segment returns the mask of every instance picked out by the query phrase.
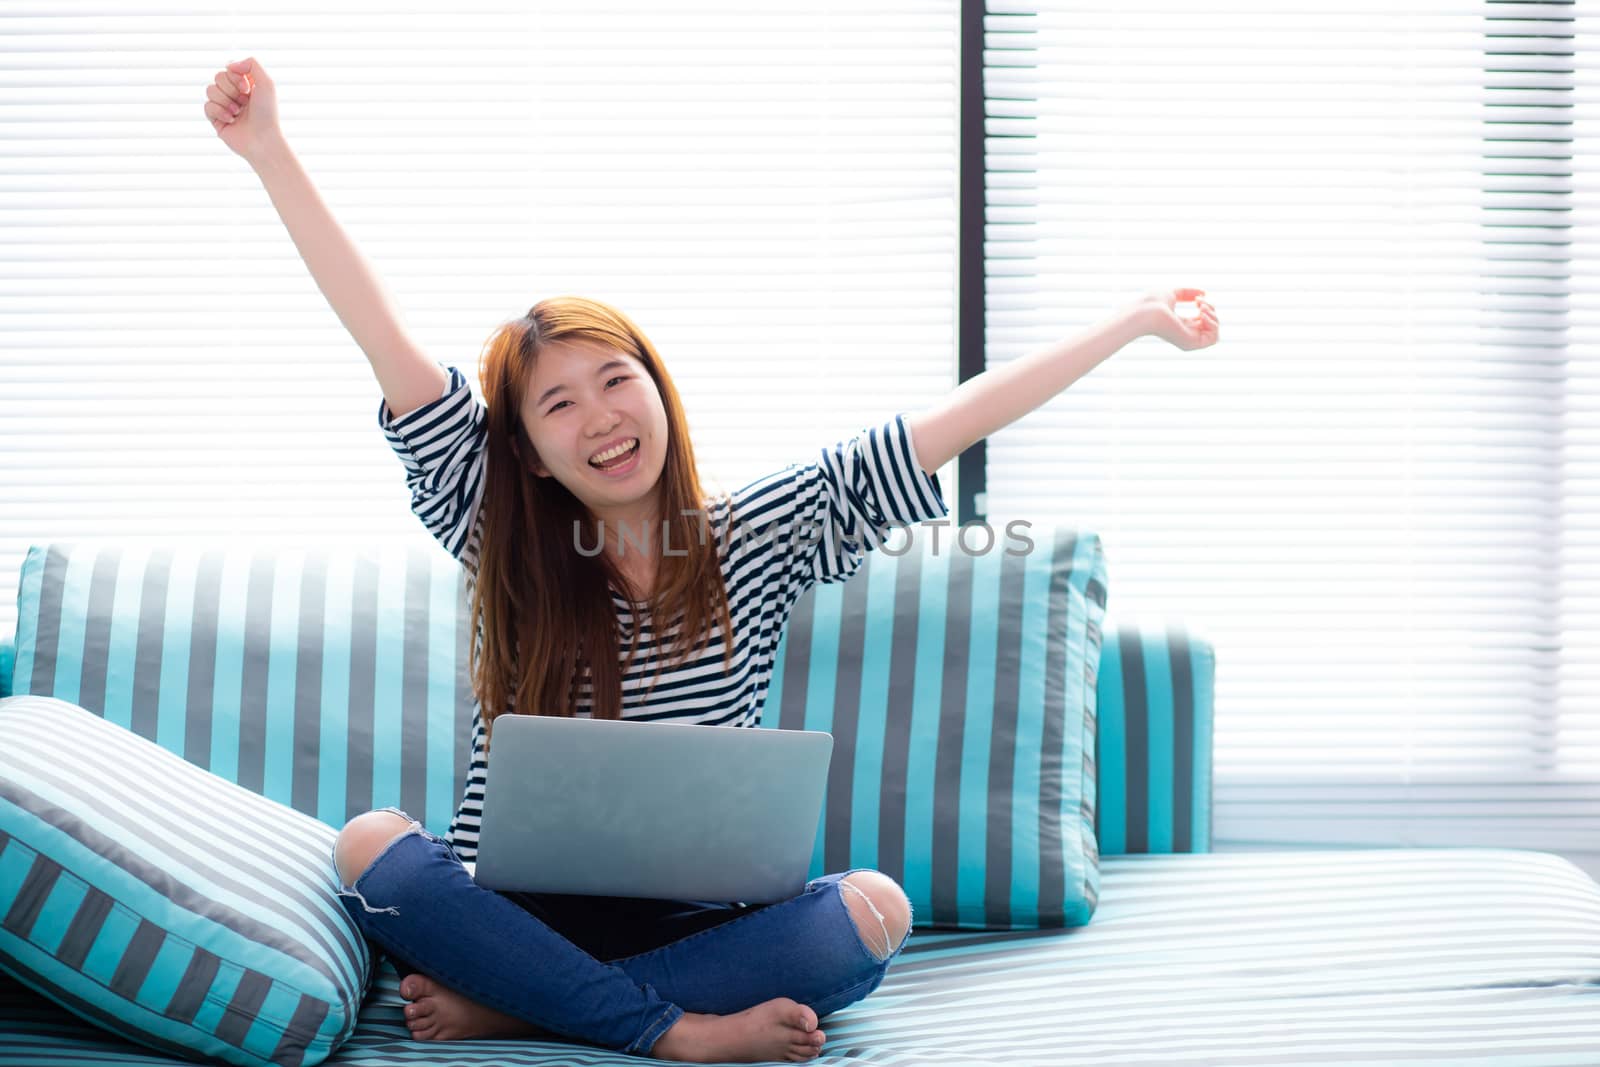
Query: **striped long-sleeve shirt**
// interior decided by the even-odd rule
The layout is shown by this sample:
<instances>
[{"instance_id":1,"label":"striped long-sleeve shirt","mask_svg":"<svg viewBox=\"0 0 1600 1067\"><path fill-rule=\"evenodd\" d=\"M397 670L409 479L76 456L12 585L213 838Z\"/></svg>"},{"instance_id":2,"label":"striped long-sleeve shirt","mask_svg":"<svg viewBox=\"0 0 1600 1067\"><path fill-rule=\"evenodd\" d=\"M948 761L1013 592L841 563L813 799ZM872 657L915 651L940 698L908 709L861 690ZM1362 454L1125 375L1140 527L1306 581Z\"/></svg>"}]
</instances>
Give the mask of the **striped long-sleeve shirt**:
<instances>
[{"instance_id":1,"label":"striped long-sleeve shirt","mask_svg":"<svg viewBox=\"0 0 1600 1067\"><path fill-rule=\"evenodd\" d=\"M634 663L622 680L622 717L634 720L663 720L712 725L758 726L780 638L792 607L815 582L844 582L864 564L864 553L883 544L895 528L949 514L937 477L924 471L914 454L905 415L901 414L824 449L810 464L790 464L704 506L708 536L719 548L735 643L731 671L724 668L725 643L719 625L703 650L675 666L660 664L661 673L647 696L646 684L671 646L656 650L648 622L642 623ZM445 366L450 380L442 396L396 419L382 402L379 406L380 427L405 466L413 511L434 537L464 565L469 585L476 580L485 474L486 411L459 370ZM482 708L474 706L467 786L446 838L464 861L475 861L487 770ZM622 634L633 634L634 621L628 600L614 588L611 594ZM575 715L589 717L592 704L585 681Z\"/></svg>"}]
</instances>

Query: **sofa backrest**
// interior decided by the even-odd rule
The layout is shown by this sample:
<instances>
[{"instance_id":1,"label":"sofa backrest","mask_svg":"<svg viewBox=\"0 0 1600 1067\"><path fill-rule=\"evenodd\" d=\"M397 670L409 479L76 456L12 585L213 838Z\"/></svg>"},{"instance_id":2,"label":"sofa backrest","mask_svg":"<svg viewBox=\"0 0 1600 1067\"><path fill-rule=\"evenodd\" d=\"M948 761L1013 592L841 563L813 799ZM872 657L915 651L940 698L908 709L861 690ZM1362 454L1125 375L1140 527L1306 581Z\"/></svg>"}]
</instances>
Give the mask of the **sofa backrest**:
<instances>
[{"instance_id":1,"label":"sofa backrest","mask_svg":"<svg viewBox=\"0 0 1600 1067\"><path fill-rule=\"evenodd\" d=\"M446 832L465 786L472 701L468 676L467 608L460 566L427 543L399 542L357 551L214 545L141 549L106 543L32 545L22 566L13 662L0 653L0 694L29 693L69 700L120 724L200 766L334 826L367 809L393 804L417 814L435 834ZM1210 850L1212 837L1211 770L1214 652L1209 642L1179 625L1120 625L1107 615L1095 675L1095 825L1100 854ZM814 619L816 598L849 598L862 573L839 586L815 586L797 605L791 620ZM794 672L806 659L785 652L782 669Z\"/></svg>"}]
</instances>

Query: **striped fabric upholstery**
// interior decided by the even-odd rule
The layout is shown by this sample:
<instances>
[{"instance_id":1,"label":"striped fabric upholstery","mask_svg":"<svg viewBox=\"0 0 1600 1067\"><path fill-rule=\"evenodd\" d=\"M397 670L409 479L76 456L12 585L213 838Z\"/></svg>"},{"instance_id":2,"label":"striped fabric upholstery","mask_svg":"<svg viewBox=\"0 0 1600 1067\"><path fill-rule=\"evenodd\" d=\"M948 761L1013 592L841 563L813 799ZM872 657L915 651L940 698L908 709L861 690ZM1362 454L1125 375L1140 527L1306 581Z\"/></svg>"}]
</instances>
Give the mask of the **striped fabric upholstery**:
<instances>
[{"instance_id":1,"label":"striped fabric upholstery","mask_svg":"<svg viewBox=\"0 0 1600 1067\"><path fill-rule=\"evenodd\" d=\"M145 553L125 546L35 545L22 566L18 635L28 647L13 691L59 697L97 712L201 766L336 826L368 808L395 805L418 814L435 834L447 829L465 782L471 698L467 679L466 602L455 596L460 568L442 552L400 546L371 553L297 553L271 546L258 553L218 547ZM1117 627L1109 615L1098 664L1096 829L1101 854L1207 850L1211 842L1211 719L1214 661L1210 645L1177 627ZM14 637L0 639L0 697L10 679ZM454 704L445 713L440 696L452 687Z\"/></svg>"},{"instance_id":2,"label":"striped fabric upholstery","mask_svg":"<svg viewBox=\"0 0 1600 1067\"><path fill-rule=\"evenodd\" d=\"M467 663L467 609L460 565L430 543L378 545L369 551L305 551L282 547L175 546L151 551L118 545L56 544L30 547L20 575L14 692L56 697L86 708L207 770L334 827L373 807L401 806L440 836L447 830L465 786L472 702Z\"/></svg>"},{"instance_id":3,"label":"striped fabric upholstery","mask_svg":"<svg viewBox=\"0 0 1600 1067\"><path fill-rule=\"evenodd\" d=\"M1098 797L1096 833L1102 856L1144 853L1209 852L1212 846L1212 730L1214 706L1215 651L1210 643L1179 625L1121 625L1108 618L1098 671L1096 764Z\"/></svg>"},{"instance_id":4,"label":"striped fabric upholstery","mask_svg":"<svg viewBox=\"0 0 1600 1067\"><path fill-rule=\"evenodd\" d=\"M86 710L53 698L14 696L0 704L0 900L7 902L0 928L0 964L21 981L110 1032L174 1056L191 1052L239 1065L311 1066L327 1058L352 1033L371 978L371 951L341 905L329 859L335 830L203 770Z\"/></svg>"},{"instance_id":5,"label":"striped fabric upholstery","mask_svg":"<svg viewBox=\"0 0 1600 1067\"><path fill-rule=\"evenodd\" d=\"M993 542L975 527L958 548L951 529L922 523L867 557L863 568L845 582L814 585L798 602L779 648L762 726L829 731L835 740L818 841L808 877L852 867L873 867L895 878L907 892L917 926L1004 930L1082 925L1090 920L1098 896L1094 766L1096 676L1106 595L1106 565L1096 534L1026 524L1017 538L1006 523L993 523Z\"/></svg>"},{"instance_id":6,"label":"striped fabric upholstery","mask_svg":"<svg viewBox=\"0 0 1600 1067\"><path fill-rule=\"evenodd\" d=\"M59 697L99 713L205 768L337 827L361 811L392 804L417 813L435 834L446 831L465 782L471 703L459 565L440 550L398 544L363 553L202 546L151 552L123 546L53 544L30 549L21 574L15 692ZM1086 792L1100 854L1205 850L1211 848L1211 735L1214 658L1210 645L1178 627L1115 627L1107 616L1094 703L1097 781ZM847 684L881 688L889 681L860 667L861 613L844 628L840 611L874 591L881 605L889 573L920 574L922 554L945 564L959 558L954 580L966 582L984 557L951 556L951 530L940 530L942 557L932 557L931 538L918 558L870 552L867 576L814 588L799 604L778 662L765 723L780 724L784 699L803 714L823 692L783 686L785 662L799 669L811 650L818 603L840 623L830 634L844 635ZM866 763L840 752L834 762L854 773L829 783L834 816L815 861L819 870L871 864L866 830L842 832L847 790L868 787ZM879 860L885 870L904 869L901 839L886 830ZM918 673L902 661L891 664L899 708L909 707L905 680ZM880 819L896 810L905 786L891 785ZM1006 543L1003 524L995 524L999 540L986 565L993 572ZM825 632L818 649L838 655L838 639ZM913 629L905 623L898 630L902 658ZM902 612L921 612L921 590ZM876 724L862 743L883 744ZM857 823L871 814L864 802L852 817Z\"/></svg>"},{"instance_id":7,"label":"striped fabric upholstery","mask_svg":"<svg viewBox=\"0 0 1600 1067\"><path fill-rule=\"evenodd\" d=\"M875 993L821 1021L828 1040L816 1064L872 1064L876 1067L1060 1067L1071 1065L1130 1067L1396 1067L1592 1067L1600 1057L1600 886L1569 861L1544 852L1477 848L1358 850L1104 856L1101 905L1090 925L1070 930L972 932L916 930ZM485 1039L444 1043L411 1040L393 967L380 963L355 1036L327 1061L327 1067L642 1067L639 1057L558 1039ZM0 1063L78 1067L178 1065L78 1021L28 991L0 989Z\"/></svg>"}]
</instances>

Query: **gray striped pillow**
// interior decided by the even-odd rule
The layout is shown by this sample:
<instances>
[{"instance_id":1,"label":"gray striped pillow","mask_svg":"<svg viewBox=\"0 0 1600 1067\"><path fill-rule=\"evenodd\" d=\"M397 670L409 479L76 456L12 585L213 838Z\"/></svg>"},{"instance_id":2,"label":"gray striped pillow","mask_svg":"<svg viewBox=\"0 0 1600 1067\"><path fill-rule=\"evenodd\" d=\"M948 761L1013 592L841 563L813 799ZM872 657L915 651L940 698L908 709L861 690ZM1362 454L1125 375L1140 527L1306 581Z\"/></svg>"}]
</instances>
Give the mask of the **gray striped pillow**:
<instances>
[{"instance_id":1,"label":"gray striped pillow","mask_svg":"<svg viewBox=\"0 0 1600 1067\"><path fill-rule=\"evenodd\" d=\"M894 535L848 581L814 585L797 603L779 647L762 726L827 731L836 739L810 877L863 865L889 874L907 891L918 927L1021 929L1087 924L1099 899L1099 854L1094 829L1096 790L1094 763L1096 686L1107 585L1106 565L1098 534L991 519L992 541L975 525L959 540L946 523L925 522Z\"/></svg>"},{"instance_id":2,"label":"gray striped pillow","mask_svg":"<svg viewBox=\"0 0 1600 1067\"><path fill-rule=\"evenodd\" d=\"M322 1062L351 1035L372 976L371 950L341 904L330 857L336 830L206 771L84 709L54 698L14 695L0 702L0 897L9 902L0 931L0 965L26 984L75 1013L116 1034L173 1056L204 1056L249 1067L307 1067Z\"/></svg>"}]
</instances>

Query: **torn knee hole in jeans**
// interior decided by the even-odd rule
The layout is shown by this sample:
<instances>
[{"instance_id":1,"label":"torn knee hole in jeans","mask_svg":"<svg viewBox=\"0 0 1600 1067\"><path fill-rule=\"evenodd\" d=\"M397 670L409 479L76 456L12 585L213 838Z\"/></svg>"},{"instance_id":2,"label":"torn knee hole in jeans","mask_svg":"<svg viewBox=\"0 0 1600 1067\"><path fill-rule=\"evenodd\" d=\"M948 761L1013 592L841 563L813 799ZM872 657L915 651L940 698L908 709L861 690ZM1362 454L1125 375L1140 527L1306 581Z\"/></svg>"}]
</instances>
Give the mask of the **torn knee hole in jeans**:
<instances>
[{"instance_id":1,"label":"torn knee hole in jeans","mask_svg":"<svg viewBox=\"0 0 1600 1067\"><path fill-rule=\"evenodd\" d=\"M398 909L392 906L387 908L376 908L371 906L362 895L352 887L350 890L341 889L337 891L337 895L344 897L353 897L359 901L366 912L371 913L388 913L396 916L400 914Z\"/></svg>"},{"instance_id":2,"label":"torn knee hole in jeans","mask_svg":"<svg viewBox=\"0 0 1600 1067\"><path fill-rule=\"evenodd\" d=\"M353 883L349 889L341 888L337 890L337 895L343 897L352 897L359 901L366 912L371 913L387 913L397 916L401 913L396 907L378 908L371 906L360 892L355 889ZM378 859L407 834L422 833L423 829L420 823L414 821L405 831L389 841L371 863L376 863ZM371 864L366 868L370 870ZM360 879L359 874L356 881Z\"/></svg>"},{"instance_id":3,"label":"torn knee hole in jeans","mask_svg":"<svg viewBox=\"0 0 1600 1067\"><path fill-rule=\"evenodd\" d=\"M888 958L893 951L890 937L884 917L869 896L858 887L846 880L841 880L839 884L842 890L847 889L856 893L866 904L872 914L877 920L882 931L884 948L880 953L876 948L872 950L874 955L881 961Z\"/></svg>"}]
</instances>

